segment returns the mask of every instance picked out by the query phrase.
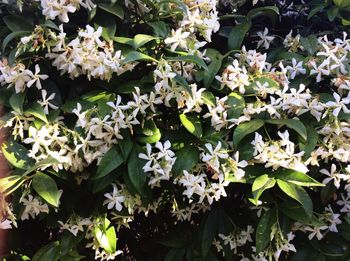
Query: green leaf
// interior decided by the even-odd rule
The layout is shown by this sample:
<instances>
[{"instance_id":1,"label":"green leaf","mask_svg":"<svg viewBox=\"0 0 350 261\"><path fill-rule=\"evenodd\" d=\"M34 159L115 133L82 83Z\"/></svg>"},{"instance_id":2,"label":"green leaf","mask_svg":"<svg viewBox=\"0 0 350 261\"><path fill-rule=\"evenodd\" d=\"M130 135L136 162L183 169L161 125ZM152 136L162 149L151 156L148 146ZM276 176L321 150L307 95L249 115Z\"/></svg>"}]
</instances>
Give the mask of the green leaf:
<instances>
[{"instance_id":1,"label":"green leaf","mask_svg":"<svg viewBox=\"0 0 350 261\"><path fill-rule=\"evenodd\" d=\"M114 15L122 19L124 18L124 12L122 7L118 4L114 3L110 4L104 3L100 3L99 5L98 3L98 7L105 11Z\"/></svg>"},{"instance_id":2,"label":"green leaf","mask_svg":"<svg viewBox=\"0 0 350 261\"><path fill-rule=\"evenodd\" d=\"M299 139L299 145L300 151L304 151L305 152L303 156L303 157L305 160L310 157L311 154L314 150L317 144L319 137L319 136L314 126L313 125L309 125L306 127L307 133L307 137L306 141L302 139Z\"/></svg>"},{"instance_id":3,"label":"green leaf","mask_svg":"<svg viewBox=\"0 0 350 261\"><path fill-rule=\"evenodd\" d=\"M38 194L41 197L47 202L53 206L58 207L61 194L61 193L58 189L55 181L49 176L39 171L33 176L32 185L34 189Z\"/></svg>"},{"instance_id":4,"label":"green leaf","mask_svg":"<svg viewBox=\"0 0 350 261\"><path fill-rule=\"evenodd\" d=\"M243 96L237 93L233 92L229 94L227 100L228 108L227 115L228 119L235 119L240 117L244 110L246 104Z\"/></svg>"},{"instance_id":5,"label":"green leaf","mask_svg":"<svg viewBox=\"0 0 350 261\"><path fill-rule=\"evenodd\" d=\"M105 176L110 173L114 170L118 168L123 162L123 159L122 154L118 146L116 145L115 145L104 155L99 164L96 172L91 178L92 180L99 179Z\"/></svg>"},{"instance_id":6,"label":"green leaf","mask_svg":"<svg viewBox=\"0 0 350 261\"><path fill-rule=\"evenodd\" d=\"M59 242L57 241L53 241L55 242L52 242L39 249L39 251L37 251L32 259L32 261L49 261L47 260L54 261L58 261L60 257L60 253Z\"/></svg>"},{"instance_id":7,"label":"green leaf","mask_svg":"<svg viewBox=\"0 0 350 261\"><path fill-rule=\"evenodd\" d=\"M29 151L23 146L14 141L9 141L2 144L2 151L4 156L11 165L17 168L22 169L27 169L31 167L34 163L35 161L31 158L28 155Z\"/></svg>"},{"instance_id":8,"label":"green leaf","mask_svg":"<svg viewBox=\"0 0 350 261\"><path fill-rule=\"evenodd\" d=\"M149 61L158 62L157 60L145 54L135 51L130 51L126 56L124 60L122 60L122 64L130 63L136 61Z\"/></svg>"},{"instance_id":9,"label":"green leaf","mask_svg":"<svg viewBox=\"0 0 350 261\"><path fill-rule=\"evenodd\" d=\"M318 186L322 187L326 185L320 183L306 174L293 170L288 169L284 169L282 170L278 170L274 176L279 179L289 183L292 183L299 186L305 186L309 187L314 186Z\"/></svg>"},{"instance_id":10,"label":"green leaf","mask_svg":"<svg viewBox=\"0 0 350 261\"><path fill-rule=\"evenodd\" d=\"M173 176L177 176L183 173L183 169L189 171L195 167L198 162L200 158L200 152L198 148L191 145L189 145L179 149L176 153L176 160L173 166L172 170L175 175Z\"/></svg>"},{"instance_id":11,"label":"green leaf","mask_svg":"<svg viewBox=\"0 0 350 261\"><path fill-rule=\"evenodd\" d=\"M265 121L270 124L283 125L281 126L285 125L289 128L293 129L294 130L305 140L307 140L307 131L305 126L300 120L292 119L274 119L270 120Z\"/></svg>"},{"instance_id":12,"label":"green leaf","mask_svg":"<svg viewBox=\"0 0 350 261\"><path fill-rule=\"evenodd\" d=\"M161 138L161 133L159 129L152 119L147 121L146 120L142 129L142 136L138 136L137 139L139 141L143 143L150 143L150 144L158 142Z\"/></svg>"},{"instance_id":13,"label":"green leaf","mask_svg":"<svg viewBox=\"0 0 350 261\"><path fill-rule=\"evenodd\" d=\"M124 162L126 162L132 149L133 145L132 140L131 142L131 137L129 133L126 134L122 133L122 135L124 138L123 140L119 140L118 143L120 149L124 160Z\"/></svg>"},{"instance_id":14,"label":"green leaf","mask_svg":"<svg viewBox=\"0 0 350 261\"><path fill-rule=\"evenodd\" d=\"M201 252L203 257L205 257L208 253L212 245L212 243L217 233L219 225L219 213L218 209L214 209L209 212L209 213L205 221L204 226L202 233L201 244Z\"/></svg>"},{"instance_id":15,"label":"green leaf","mask_svg":"<svg viewBox=\"0 0 350 261\"><path fill-rule=\"evenodd\" d=\"M191 87L188 83L185 78L178 74L176 74L174 78L172 78L173 81L177 83L183 87L184 87L184 90L187 91L192 97L192 92Z\"/></svg>"},{"instance_id":16,"label":"green leaf","mask_svg":"<svg viewBox=\"0 0 350 261\"><path fill-rule=\"evenodd\" d=\"M195 115L190 115L182 114L179 116L181 122L188 131L192 134L198 138L201 138L202 136L202 127L201 123L200 118Z\"/></svg>"},{"instance_id":17,"label":"green leaf","mask_svg":"<svg viewBox=\"0 0 350 261\"><path fill-rule=\"evenodd\" d=\"M209 105L213 107L217 106L216 105L216 101L215 97L212 93L208 91L205 91L201 93L201 97L205 104Z\"/></svg>"},{"instance_id":18,"label":"green leaf","mask_svg":"<svg viewBox=\"0 0 350 261\"><path fill-rule=\"evenodd\" d=\"M21 115L23 114L23 106L25 98L25 93L15 93L10 97L9 102L13 110Z\"/></svg>"},{"instance_id":19,"label":"green leaf","mask_svg":"<svg viewBox=\"0 0 350 261\"><path fill-rule=\"evenodd\" d=\"M184 56L170 57L169 57L164 58L168 61L182 61L191 63L195 63L197 65L201 68L206 69L204 70L208 71L208 68L206 64L202 59L197 56L191 55L182 55Z\"/></svg>"},{"instance_id":20,"label":"green leaf","mask_svg":"<svg viewBox=\"0 0 350 261\"><path fill-rule=\"evenodd\" d=\"M139 34L135 35L135 36L133 40L133 45L134 49L137 49L141 47L147 43L158 38L155 37L150 35L142 34Z\"/></svg>"},{"instance_id":21,"label":"green leaf","mask_svg":"<svg viewBox=\"0 0 350 261\"><path fill-rule=\"evenodd\" d=\"M270 235L272 230L273 225L277 222L277 210L276 208L272 208L265 212L258 224L256 230L256 253L258 254L264 250L268 245L271 241Z\"/></svg>"},{"instance_id":22,"label":"green leaf","mask_svg":"<svg viewBox=\"0 0 350 261\"><path fill-rule=\"evenodd\" d=\"M264 125L264 121L259 119L254 119L248 122L244 122L238 125L235 130L233 136L233 143L235 147L237 147L242 139L249 134L254 132L259 129Z\"/></svg>"},{"instance_id":23,"label":"green leaf","mask_svg":"<svg viewBox=\"0 0 350 261\"><path fill-rule=\"evenodd\" d=\"M60 237L59 242L60 249L61 253L61 255L65 255L69 253L72 249L76 247L79 242L84 238L85 234L86 233L80 232L76 235L78 236L73 235L71 232L67 231L63 231L63 232Z\"/></svg>"},{"instance_id":24,"label":"green leaf","mask_svg":"<svg viewBox=\"0 0 350 261\"><path fill-rule=\"evenodd\" d=\"M32 34L31 33L31 31L17 31L13 32L7 35L4 39L2 43L2 48L3 52L4 52L8 44L14 39L18 37L22 37L28 35Z\"/></svg>"},{"instance_id":25,"label":"green leaf","mask_svg":"<svg viewBox=\"0 0 350 261\"><path fill-rule=\"evenodd\" d=\"M204 87L208 89L211 85L214 80L216 75L219 71L221 67L222 63L222 57L221 53L214 49L207 49L206 55L210 58L211 61L208 67L208 70L205 74L204 72L203 81Z\"/></svg>"},{"instance_id":26,"label":"green leaf","mask_svg":"<svg viewBox=\"0 0 350 261\"><path fill-rule=\"evenodd\" d=\"M42 108L40 104L36 103L34 103L23 113L31 115L39 119L48 124L48 121L43 108Z\"/></svg>"},{"instance_id":27,"label":"green leaf","mask_svg":"<svg viewBox=\"0 0 350 261\"><path fill-rule=\"evenodd\" d=\"M51 165L61 163L58 160L50 156L50 157L44 159L36 163L25 171L23 174L23 176L27 175L36 170L40 168L51 166Z\"/></svg>"},{"instance_id":28,"label":"green leaf","mask_svg":"<svg viewBox=\"0 0 350 261\"><path fill-rule=\"evenodd\" d=\"M128 164L128 176L132 184L136 190L139 194L143 195L146 183L147 176L145 172L143 171L143 167L145 164L145 160L139 159L138 154L143 151L137 146L134 146L130 154Z\"/></svg>"},{"instance_id":29,"label":"green leaf","mask_svg":"<svg viewBox=\"0 0 350 261\"><path fill-rule=\"evenodd\" d=\"M111 223L107 218L103 218L99 224L95 225L94 230L94 235L96 239L104 250L109 253L113 253L116 251L117 239L115 229L113 225L111 225Z\"/></svg>"},{"instance_id":30,"label":"green leaf","mask_svg":"<svg viewBox=\"0 0 350 261\"><path fill-rule=\"evenodd\" d=\"M245 37L245 36L250 29L252 24L251 23L250 21L245 21L240 24L235 26L231 31L228 37L228 48L230 51L233 50L240 50L242 44Z\"/></svg>"},{"instance_id":31,"label":"green leaf","mask_svg":"<svg viewBox=\"0 0 350 261\"><path fill-rule=\"evenodd\" d=\"M307 20L311 19L311 18L319 12L322 11L325 6L323 5L325 4L321 4L317 5L310 10L308 15Z\"/></svg>"},{"instance_id":32,"label":"green leaf","mask_svg":"<svg viewBox=\"0 0 350 261\"><path fill-rule=\"evenodd\" d=\"M153 22L149 22L146 24L148 24L152 27L155 34L156 35L160 37L165 38L168 36L170 31L169 27L165 22L161 21L157 21Z\"/></svg>"},{"instance_id":33,"label":"green leaf","mask_svg":"<svg viewBox=\"0 0 350 261\"><path fill-rule=\"evenodd\" d=\"M302 37L301 36L300 41L302 45L309 54L309 55L313 55L316 51L318 46L318 41L316 36L314 35L309 35L309 36L305 38L306 37Z\"/></svg>"},{"instance_id":34,"label":"green leaf","mask_svg":"<svg viewBox=\"0 0 350 261\"><path fill-rule=\"evenodd\" d=\"M254 197L254 202L257 206L258 202L258 200L263 192L268 189L274 187L275 183L276 185L276 180L272 177L270 177L266 174L265 174L256 178L253 183L252 188L252 193Z\"/></svg>"},{"instance_id":35,"label":"green leaf","mask_svg":"<svg viewBox=\"0 0 350 261\"><path fill-rule=\"evenodd\" d=\"M337 16L339 12L339 8L336 6L334 6L330 8L327 11L327 16L330 21L333 22Z\"/></svg>"},{"instance_id":36,"label":"green leaf","mask_svg":"<svg viewBox=\"0 0 350 261\"><path fill-rule=\"evenodd\" d=\"M316 226L320 226L325 225L323 221L318 220L315 216L309 217L306 213L303 207L299 204L295 202L290 201L286 201L278 205L279 208L285 215L294 220L304 224Z\"/></svg>"},{"instance_id":37,"label":"green leaf","mask_svg":"<svg viewBox=\"0 0 350 261\"><path fill-rule=\"evenodd\" d=\"M277 183L281 190L289 196L299 202L303 207L308 216L311 217L313 212L313 204L311 199L307 192L300 186L278 179L277 178Z\"/></svg>"},{"instance_id":38,"label":"green leaf","mask_svg":"<svg viewBox=\"0 0 350 261\"><path fill-rule=\"evenodd\" d=\"M170 249L166 256L165 255L164 261L173 261L184 260L184 256L186 252L186 248L174 248Z\"/></svg>"},{"instance_id":39,"label":"green leaf","mask_svg":"<svg viewBox=\"0 0 350 261\"><path fill-rule=\"evenodd\" d=\"M0 179L0 193L6 195L8 195L15 191L17 189L24 183L25 179L20 175L12 175L10 176L4 177Z\"/></svg>"},{"instance_id":40,"label":"green leaf","mask_svg":"<svg viewBox=\"0 0 350 261\"><path fill-rule=\"evenodd\" d=\"M264 6L262 7L254 8L248 12L247 17L248 20L251 20L259 16L265 16L269 17L273 22L278 14L279 16L279 10L277 6Z\"/></svg>"},{"instance_id":41,"label":"green leaf","mask_svg":"<svg viewBox=\"0 0 350 261\"><path fill-rule=\"evenodd\" d=\"M105 14L97 16L94 20L95 21L94 24L95 29L99 28L97 27L102 27L102 38L107 41L109 41L113 39L115 35L116 31L116 24L113 15L106 13Z\"/></svg>"},{"instance_id":42,"label":"green leaf","mask_svg":"<svg viewBox=\"0 0 350 261\"><path fill-rule=\"evenodd\" d=\"M23 16L7 16L3 18L3 20L4 22L9 29L14 32L21 31L27 31L31 32L35 29L34 28L32 21L29 20L24 18Z\"/></svg>"}]
</instances>

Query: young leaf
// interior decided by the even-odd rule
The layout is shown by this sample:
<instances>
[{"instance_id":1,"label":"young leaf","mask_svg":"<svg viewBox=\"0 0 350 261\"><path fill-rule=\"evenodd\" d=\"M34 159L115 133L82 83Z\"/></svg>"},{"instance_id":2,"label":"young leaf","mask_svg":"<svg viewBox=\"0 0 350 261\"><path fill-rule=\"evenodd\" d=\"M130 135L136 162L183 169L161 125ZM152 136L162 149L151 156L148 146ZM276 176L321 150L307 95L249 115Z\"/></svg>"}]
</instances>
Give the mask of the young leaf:
<instances>
[{"instance_id":1,"label":"young leaf","mask_svg":"<svg viewBox=\"0 0 350 261\"><path fill-rule=\"evenodd\" d=\"M235 130L233 136L233 143L235 147L237 147L242 139L249 134L254 132L259 129L264 125L264 121L259 119L254 119L248 122L244 122L238 125Z\"/></svg>"},{"instance_id":2,"label":"young leaf","mask_svg":"<svg viewBox=\"0 0 350 261\"><path fill-rule=\"evenodd\" d=\"M280 179L277 179L277 183L281 190L289 196L299 202L303 207L308 216L312 217L313 209L313 204L311 199L307 192L301 187L292 183L289 183L284 181Z\"/></svg>"},{"instance_id":3,"label":"young leaf","mask_svg":"<svg viewBox=\"0 0 350 261\"><path fill-rule=\"evenodd\" d=\"M123 159L122 154L118 146L113 146L103 157L100 163L96 172L92 177L92 180L101 178L112 172L112 171L116 169L123 163Z\"/></svg>"},{"instance_id":4,"label":"young leaf","mask_svg":"<svg viewBox=\"0 0 350 261\"><path fill-rule=\"evenodd\" d=\"M94 230L94 235L96 239L104 250L109 253L113 253L116 251L117 239L115 229L114 227L111 223L107 218L103 218L99 224L95 225Z\"/></svg>"},{"instance_id":5,"label":"young leaf","mask_svg":"<svg viewBox=\"0 0 350 261\"><path fill-rule=\"evenodd\" d=\"M151 61L158 62L157 60L145 54L136 51L132 51L128 53L125 58L122 62L122 64L130 63L131 62L138 61L142 60L142 61L146 60Z\"/></svg>"},{"instance_id":6,"label":"young leaf","mask_svg":"<svg viewBox=\"0 0 350 261\"><path fill-rule=\"evenodd\" d=\"M277 210L276 208L272 208L267 211L262 217L259 222L256 231L256 253L258 254L264 250L270 242L271 240L270 236L272 229L273 225L277 222Z\"/></svg>"},{"instance_id":7,"label":"young leaf","mask_svg":"<svg viewBox=\"0 0 350 261\"><path fill-rule=\"evenodd\" d=\"M172 170L173 171L175 176L182 174L183 170L185 170L189 171L198 163L200 156L200 154L199 149L191 145L189 145L179 149L176 153L176 160Z\"/></svg>"},{"instance_id":8,"label":"young leaf","mask_svg":"<svg viewBox=\"0 0 350 261\"><path fill-rule=\"evenodd\" d=\"M137 36L136 34L133 40L133 46L135 50L141 47L147 43L158 38L155 37L150 35L141 34L137 34Z\"/></svg>"},{"instance_id":9,"label":"young leaf","mask_svg":"<svg viewBox=\"0 0 350 261\"><path fill-rule=\"evenodd\" d=\"M202 136L202 127L200 119L196 116L194 115L190 115L182 114L178 117L180 117L181 122L188 131L198 138L201 138Z\"/></svg>"},{"instance_id":10,"label":"young leaf","mask_svg":"<svg viewBox=\"0 0 350 261\"><path fill-rule=\"evenodd\" d=\"M58 207L61 194L61 193L58 189L55 181L49 176L39 171L33 176L32 185L34 189L38 194L41 197L47 202L53 206Z\"/></svg>"},{"instance_id":11,"label":"young leaf","mask_svg":"<svg viewBox=\"0 0 350 261\"><path fill-rule=\"evenodd\" d=\"M273 187L276 183L276 181L275 179L270 177L266 174L265 174L256 178L253 183L252 187L252 191L254 198L254 202L257 206L258 202L258 200L263 192L268 189Z\"/></svg>"}]
</instances>

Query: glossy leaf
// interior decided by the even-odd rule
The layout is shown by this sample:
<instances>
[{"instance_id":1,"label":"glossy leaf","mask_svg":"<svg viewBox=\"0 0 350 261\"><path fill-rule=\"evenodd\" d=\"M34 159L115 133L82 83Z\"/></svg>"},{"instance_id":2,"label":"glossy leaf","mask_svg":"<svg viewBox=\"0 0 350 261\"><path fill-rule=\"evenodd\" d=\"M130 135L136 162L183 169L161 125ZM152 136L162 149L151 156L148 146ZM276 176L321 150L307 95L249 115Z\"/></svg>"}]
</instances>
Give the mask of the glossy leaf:
<instances>
[{"instance_id":1,"label":"glossy leaf","mask_svg":"<svg viewBox=\"0 0 350 261\"><path fill-rule=\"evenodd\" d=\"M173 166L172 170L175 174L175 176L182 174L184 169L185 170L190 171L198 162L200 158L200 151L196 147L189 145L191 146L186 146L182 148L176 152L176 160L174 165Z\"/></svg>"},{"instance_id":2,"label":"glossy leaf","mask_svg":"<svg viewBox=\"0 0 350 261\"><path fill-rule=\"evenodd\" d=\"M307 192L300 186L296 185L292 183L289 183L279 179L277 179L277 183L281 190L289 196L299 202L303 207L308 216L312 216L313 210L313 204L311 199Z\"/></svg>"},{"instance_id":3,"label":"glossy leaf","mask_svg":"<svg viewBox=\"0 0 350 261\"><path fill-rule=\"evenodd\" d=\"M275 183L276 185L276 181L274 178L270 177L266 174L265 174L256 178L252 186L252 191L254 198L254 202L257 206L258 202L258 200L263 192L268 189L274 187Z\"/></svg>"},{"instance_id":4,"label":"glossy leaf","mask_svg":"<svg viewBox=\"0 0 350 261\"><path fill-rule=\"evenodd\" d=\"M113 253L116 251L117 239L115 229L113 225L111 223L107 218L100 218L100 223L95 225L94 230L94 235L96 239L99 243L102 248L108 253Z\"/></svg>"},{"instance_id":5,"label":"glossy leaf","mask_svg":"<svg viewBox=\"0 0 350 261\"><path fill-rule=\"evenodd\" d=\"M256 253L260 253L261 252L267 247L271 240L270 235L272 230L272 226L277 222L277 212L276 208L271 208L273 209L270 209L266 212L264 214L261 218L257 226L256 231Z\"/></svg>"},{"instance_id":6,"label":"glossy leaf","mask_svg":"<svg viewBox=\"0 0 350 261\"><path fill-rule=\"evenodd\" d=\"M231 31L228 37L228 46L229 50L239 50L247 33L250 29L252 25L250 21L244 21L244 22L240 24L235 26Z\"/></svg>"},{"instance_id":7,"label":"glossy leaf","mask_svg":"<svg viewBox=\"0 0 350 261\"><path fill-rule=\"evenodd\" d=\"M101 160L96 172L92 177L93 180L101 178L112 172L112 171L116 169L122 164L124 160L123 159L122 154L118 146L113 146L103 157Z\"/></svg>"},{"instance_id":8,"label":"glossy leaf","mask_svg":"<svg viewBox=\"0 0 350 261\"><path fill-rule=\"evenodd\" d=\"M17 168L22 169L27 169L31 167L34 163L34 160L28 156L29 151L22 145L14 141L9 141L2 144L2 151L4 156L11 165Z\"/></svg>"},{"instance_id":9,"label":"glossy leaf","mask_svg":"<svg viewBox=\"0 0 350 261\"><path fill-rule=\"evenodd\" d=\"M202 127L200 119L197 116L191 115L182 114L178 117L180 117L181 122L186 129L192 134L198 138L201 138L202 136Z\"/></svg>"},{"instance_id":10,"label":"glossy leaf","mask_svg":"<svg viewBox=\"0 0 350 261\"><path fill-rule=\"evenodd\" d=\"M32 184L33 188L39 195L41 197L47 202L53 206L58 207L61 194L61 193L58 189L55 181L49 176L43 173L38 171L33 177Z\"/></svg>"},{"instance_id":11,"label":"glossy leaf","mask_svg":"<svg viewBox=\"0 0 350 261\"><path fill-rule=\"evenodd\" d=\"M237 147L243 138L249 134L254 132L261 128L264 125L264 121L259 119L254 119L248 122L244 122L238 125L235 130L233 136L233 143L235 147Z\"/></svg>"}]
</instances>

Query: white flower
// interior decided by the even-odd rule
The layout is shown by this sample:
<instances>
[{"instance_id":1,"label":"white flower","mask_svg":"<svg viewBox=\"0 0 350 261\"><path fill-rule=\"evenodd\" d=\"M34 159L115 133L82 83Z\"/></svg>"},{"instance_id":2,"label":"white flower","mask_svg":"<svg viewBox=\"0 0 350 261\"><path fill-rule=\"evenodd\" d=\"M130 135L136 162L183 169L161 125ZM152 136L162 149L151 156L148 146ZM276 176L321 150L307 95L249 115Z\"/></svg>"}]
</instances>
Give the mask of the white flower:
<instances>
[{"instance_id":1,"label":"white flower","mask_svg":"<svg viewBox=\"0 0 350 261\"><path fill-rule=\"evenodd\" d=\"M37 198L29 194L27 199L23 197L18 201L24 204L25 208L20 219L23 220L29 219L29 217L34 218L41 213L49 213L49 209L47 204L45 203L42 204Z\"/></svg>"},{"instance_id":2,"label":"white flower","mask_svg":"<svg viewBox=\"0 0 350 261\"><path fill-rule=\"evenodd\" d=\"M307 226L306 228L305 226L305 231L307 231L311 232L308 236L309 240L313 240L312 239L315 235L317 239L320 240L324 237L323 236L321 232L321 230L325 230L328 229L328 226L313 227Z\"/></svg>"},{"instance_id":3,"label":"white flower","mask_svg":"<svg viewBox=\"0 0 350 261\"><path fill-rule=\"evenodd\" d=\"M257 32L257 35L262 39L258 41L257 48L260 48L262 46L266 49L268 49L269 48L271 43L275 38L274 36L268 36L269 30L268 32L268 28L265 27L264 31L262 32Z\"/></svg>"},{"instance_id":4,"label":"white flower","mask_svg":"<svg viewBox=\"0 0 350 261\"><path fill-rule=\"evenodd\" d=\"M49 102L55 99L55 93L52 93L49 97L45 97L47 96L47 92L44 88L41 92L42 94L42 100L39 100L38 102L44 109L45 114L49 114L49 107L54 110L58 109L58 107Z\"/></svg>"},{"instance_id":5,"label":"white flower","mask_svg":"<svg viewBox=\"0 0 350 261\"><path fill-rule=\"evenodd\" d=\"M103 205L109 204L107 206L108 209L113 209L114 207L117 211L121 211L123 207L122 204L125 200L125 197L121 195L116 185L115 184L111 184L113 185L113 192L111 193L106 193L103 195L107 198L103 203Z\"/></svg>"},{"instance_id":6,"label":"white flower","mask_svg":"<svg viewBox=\"0 0 350 261\"><path fill-rule=\"evenodd\" d=\"M300 73L301 74L305 74L307 69L303 68L303 61L300 61L299 64L295 58L292 58L292 66L289 66L289 64L286 68L290 73L290 79L294 79L296 75Z\"/></svg>"},{"instance_id":7,"label":"white flower","mask_svg":"<svg viewBox=\"0 0 350 261\"><path fill-rule=\"evenodd\" d=\"M190 34L189 32L182 32L182 28L180 28L176 30L172 30L172 33L171 31L172 36L167 38L164 40L165 44L172 44L171 46L171 50L174 51L175 51L178 46L184 49L187 49L187 39Z\"/></svg>"},{"instance_id":8,"label":"white flower","mask_svg":"<svg viewBox=\"0 0 350 261\"><path fill-rule=\"evenodd\" d=\"M38 64L36 64L35 67L35 74L34 74L30 71L28 72L30 77L33 79L27 82L27 87L30 88L35 82L36 84L36 88L40 90L42 88L40 80L46 80L48 77L48 75L43 74L39 74L40 72L40 68Z\"/></svg>"},{"instance_id":9,"label":"white flower","mask_svg":"<svg viewBox=\"0 0 350 261\"><path fill-rule=\"evenodd\" d=\"M323 174L328 176L328 178L325 178L322 182L323 184L327 184L332 180L333 180L335 187L338 188L340 187L340 184L341 180L348 180L350 176L343 174L337 173L336 169L336 165L332 163L330 172L326 169L322 169L319 171Z\"/></svg>"},{"instance_id":10,"label":"white flower","mask_svg":"<svg viewBox=\"0 0 350 261\"><path fill-rule=\"evenodd\" d=\"M341 99L340 95L334 92L333 95L335 102L331 101L329 101L325 104L327 107L334 108L333 112L332 113L336 118L342 109L345 113L350 113L350 111L347 107L346 105L350 103L350 97L344 98Z\"/></svg>"},{"instance_id":11,"label":"white flower","mask_svg":"<svg viewBox=\"0 0 350 261\"><path fill-rule=\"evenodd\" d=\"M219 171L220 164L219 159L227 159L229 156L226 151L225 151L221 149L222 145L220 140L213 151L213 147L210 143L206 143L205 146L208 151L208 153L203 152L201 156L203 162L205 162L211 166L216 172L220 172Z\"/></svg>"}]
</instances>

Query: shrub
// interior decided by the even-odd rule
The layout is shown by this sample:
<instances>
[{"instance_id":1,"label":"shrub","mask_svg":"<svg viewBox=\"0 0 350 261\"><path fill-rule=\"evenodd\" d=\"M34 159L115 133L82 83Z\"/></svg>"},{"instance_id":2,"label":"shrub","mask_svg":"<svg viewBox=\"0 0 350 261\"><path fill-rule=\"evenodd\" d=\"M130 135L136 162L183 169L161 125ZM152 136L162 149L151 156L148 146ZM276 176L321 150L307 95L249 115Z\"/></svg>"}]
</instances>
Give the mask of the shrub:
<instances>
[{"instance_id":1,"label":"shrub","mask_svg":"<svg viewBox=\"0 0 350 261\"><path fill-rule=\"evenodd\" d=\"M11 167L9 175L0 179L0 229L10 229L6 260L125 260L334 260L348 260L350 235L350 90L349 61L350 41L346 33L350 24L350 5L347 0L308 1L208 0L165 1L147 0L104 1L96 0L43 0L39 1L3 0L0 5L2 46L0 68L0 101L5 110L0 126L8 133L1 151Z\"/></svg>"}]
</instances>

